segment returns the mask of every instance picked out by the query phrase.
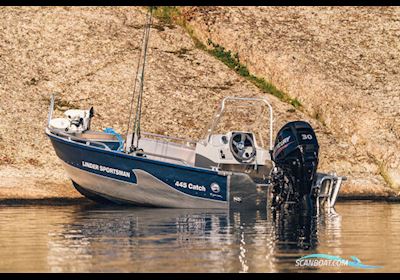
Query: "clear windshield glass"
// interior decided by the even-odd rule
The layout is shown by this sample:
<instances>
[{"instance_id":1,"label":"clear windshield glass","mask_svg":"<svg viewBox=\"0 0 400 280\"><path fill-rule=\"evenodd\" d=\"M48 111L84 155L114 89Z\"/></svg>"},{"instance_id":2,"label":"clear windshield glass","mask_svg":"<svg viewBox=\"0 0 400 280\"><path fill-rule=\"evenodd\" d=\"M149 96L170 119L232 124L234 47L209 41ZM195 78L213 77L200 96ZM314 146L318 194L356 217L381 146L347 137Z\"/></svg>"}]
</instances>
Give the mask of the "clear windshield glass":
<instances>
[{"instance_id":1,"label":"clear windshield glass","mask_svg":"<svg viewBox=\"0 0 400 280\"><path fill-rule=\"evenodd\" d=\"M222 103L214 116L206 130L204 138L207 140L210 133L215 134L223 134L232 131L238 131L253 132L256 138L256 141L258 145L269 150L270 128L270 114L268 106L263 102L259 100L245 100L227 99L222 112L220 115Z\"/></svg>"}]
</instances>

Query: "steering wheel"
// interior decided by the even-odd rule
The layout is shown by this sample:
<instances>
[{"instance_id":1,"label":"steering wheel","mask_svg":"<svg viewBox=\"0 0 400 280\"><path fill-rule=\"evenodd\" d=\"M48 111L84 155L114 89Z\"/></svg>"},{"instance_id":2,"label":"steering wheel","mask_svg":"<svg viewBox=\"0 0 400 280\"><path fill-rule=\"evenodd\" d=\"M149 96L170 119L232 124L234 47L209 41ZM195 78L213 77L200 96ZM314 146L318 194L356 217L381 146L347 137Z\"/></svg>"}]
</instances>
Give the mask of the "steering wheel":
<instances>
[{"instance_id":1,"label":"steering wheel","mask_svg":"<svg viewBox=\"0 0 400 280\"><path fill-rule=\"evenodd\" d=\"M248 162L252 161L256 154L256 150L253 139L252 138L249 134L241 132L236 132L234 133L233 133L230 139L229 146L232 153L236 160L240 162Z\"/></svg>"}]
</instances>

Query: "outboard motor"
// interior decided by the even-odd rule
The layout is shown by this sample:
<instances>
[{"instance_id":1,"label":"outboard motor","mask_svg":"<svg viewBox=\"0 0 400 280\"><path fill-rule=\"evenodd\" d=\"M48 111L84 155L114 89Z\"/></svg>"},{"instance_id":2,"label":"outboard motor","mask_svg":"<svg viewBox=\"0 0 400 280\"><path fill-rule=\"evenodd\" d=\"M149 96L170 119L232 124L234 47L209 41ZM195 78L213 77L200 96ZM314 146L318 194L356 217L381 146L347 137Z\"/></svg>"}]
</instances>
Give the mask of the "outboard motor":
<instances>
[{"instance_id":1,"label":"outboard motor","mask_svg":"<svg viewBox=\"0 0 400 280\"><path fill-rule=\"evenodd\" d=\"M285 202L306 202L308 206L310 202L311 188L316 178L316 174L318 163L318 157L319 147L315 133L310 124L303 121L295 121L288 123L281 128L277 135L274 148L272 152L272 159L275 163L276 167L272 175L273 191L274 197L273 206Z\"/></svg>"}]
</instances>

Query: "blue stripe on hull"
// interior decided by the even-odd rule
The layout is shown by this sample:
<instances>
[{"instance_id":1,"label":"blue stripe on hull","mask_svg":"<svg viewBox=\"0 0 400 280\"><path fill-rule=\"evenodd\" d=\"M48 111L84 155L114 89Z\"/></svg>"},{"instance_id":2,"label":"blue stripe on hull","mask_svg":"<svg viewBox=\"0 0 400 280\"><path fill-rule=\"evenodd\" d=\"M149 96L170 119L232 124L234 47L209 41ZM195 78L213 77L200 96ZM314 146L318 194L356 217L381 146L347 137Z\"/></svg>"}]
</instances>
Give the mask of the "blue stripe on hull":
<instances>
[{"instance_id":1,"label":"blue stripe on hull","mask_svg":"<svg viewBox=\"0 0 400 280\"><path fill-rule=\"evenodd\" d=\"M140 169L154 176L176 190L195 197L204 198L219 201L227 201L227 176L220 175L215 171L167 163L140 157L132 156L117 152L111 151L107 151L103 149L76 143L52 135L48 135L50 138L57 155L60 159L73 166L86 171L115 179L132 183L138 183L132 169ZM212 183L217 183L221 189L218 193L214 193L210 187Z\"/></svg>"}]
</instances>

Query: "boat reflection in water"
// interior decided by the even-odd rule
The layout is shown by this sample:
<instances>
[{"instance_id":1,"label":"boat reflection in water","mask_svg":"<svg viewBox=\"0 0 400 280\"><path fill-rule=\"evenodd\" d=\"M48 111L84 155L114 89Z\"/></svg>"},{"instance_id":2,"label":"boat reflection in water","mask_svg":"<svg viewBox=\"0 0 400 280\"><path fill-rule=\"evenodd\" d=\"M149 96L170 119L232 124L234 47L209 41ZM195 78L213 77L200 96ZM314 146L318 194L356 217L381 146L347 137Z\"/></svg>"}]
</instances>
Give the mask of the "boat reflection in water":
<instances>
[{"instance_id":1,"label":"boat reflection in water","mask_svg":"<svg viewBox=\"0 0 400 280\"><path fill-rule=\"evenodd\" d=\"M122 271L143 272L147 271L176 272L253 272L299 271L299 267L295 267L295 259L308 254L317 253L319 227L325 227L327 222L337 230L328 232L340 232L340 221L337 216L323 217L321 215L317 218L303 213L275 213L263 211L234 212L229 210L161 209L113 207L94 205L76 208L70 218L75 217L60 228L51 232L48 244L49 251L47 260L51 271ZM325 223L318 223L322 219Z\"/></svg>"}]
</instances>

